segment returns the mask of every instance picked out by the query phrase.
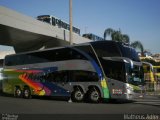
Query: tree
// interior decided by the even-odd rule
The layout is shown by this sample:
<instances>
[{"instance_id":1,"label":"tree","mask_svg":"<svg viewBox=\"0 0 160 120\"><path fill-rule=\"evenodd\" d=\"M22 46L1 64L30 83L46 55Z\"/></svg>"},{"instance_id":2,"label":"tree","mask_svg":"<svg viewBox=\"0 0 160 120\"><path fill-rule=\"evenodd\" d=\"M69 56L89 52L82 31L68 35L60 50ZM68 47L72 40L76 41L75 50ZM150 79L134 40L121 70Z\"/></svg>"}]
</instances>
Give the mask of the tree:
<instances>
[{"instance_id":1,"label":"tree","mask_svg":"<svg viewBox=\"0 0 160 120\"><path fill-rule=\"evenodd\" d=\"M130 39L128 35L127 34L123 34L123 41L126 43L130 43Z\"/></svg>"},{"instance_id":2,"label":"tree","mask_svg":"<svg viewBox=\"0 0 160 120\"><path fill-rule=\"evenodd\" d=\"M114 30L111 28L109 28L105 30L104 33L104 41L106 39L107 35L110 36L113 34Z\"/></svg>"},{"instance_id":3,"label":"tree","mask_svg":"<svg viewBox=\"0 0 160 120\"><path fill-rule=\"evenodd\" d=\"M143 55L144 57L144 49L143 44L139 41L135 41L131 43L131 45L133 48L137 48L140 49L142 57Z\"/></svg>"},{"instance_id":4,"label":"tree","mask_svg":"<svg viewBox=\"0 0 160 120\"><path fill-rule=\"evenodd\" d=\"M120 42L129 43L130 41L130 39L128 35L126 34L122 34L120 28L119 30L115 30L111 28L109 28L105 30L104 33L104 41L108 35L109 36L111 37L111 40Z\"/></svg>"},{"instance_id":5,"label":"tree","mask_svg":"<svg viewBox=\"0 0 160 120\"><path fill-rule=\"evenodd\" d=\"M141 54L143 57L145 53L143 45L140 41L135 41L130 44L130 39L128 35L126 34L122 34L120 28L119 30L115 30L111 28L109 28L105 30L104 33L104 41L108 35L109 36L111 37L111 41L112 40L125 43L129 44L131 47L140 49L141 53Z\"/></svg>"}]
</instances>

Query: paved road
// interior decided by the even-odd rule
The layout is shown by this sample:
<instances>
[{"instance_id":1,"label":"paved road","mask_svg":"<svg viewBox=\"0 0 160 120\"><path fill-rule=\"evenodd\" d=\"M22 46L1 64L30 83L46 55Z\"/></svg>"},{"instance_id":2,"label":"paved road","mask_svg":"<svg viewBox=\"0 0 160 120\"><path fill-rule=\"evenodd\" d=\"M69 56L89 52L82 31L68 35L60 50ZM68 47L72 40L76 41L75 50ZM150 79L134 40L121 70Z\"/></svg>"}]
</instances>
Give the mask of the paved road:
<instances>
[{"instance_id":1,"label":"paved road","mask_svg":"<svg viewBox=\"0 0 160 120\"><path fill-rule=\"evenodd\" d=\"M155 113L160 114L160 104L156 106L154 104L157 103L157 104L160 103L160 101L155 101L154 99L153 104L154 102L153 106L150 102L150 104L147 104L148 101L141 101L133 103L102 103L98 104L84 103L68 103L68 101L62 100L61 101L52 99L46 99L34 98L30 99L16 98L12 97L0 96L0 113L15 113L34 114L115 114L134 113Z\"/></svg>"},{"instance_id":2,"label":"paved road","mask_svg":"<svg viewBox=\"0 0 160 120\"><path fill-rule=\"evenodd\" d=\"M156 103L159 105L155 105L150 103L148 105L148 101L142 100L132 103L101 103L97 104L85 103L69 103L68 101L64 100L45 99L37 98L28 99L18 98L11 97L5 96L0 95L0 113L15 114L90 114L94 115L103 114L146 114L159 114L159 119L160 117L160 101L157 100L156 102L154 99L153 103L157 102Z\"/></svg>"}]
</instances>

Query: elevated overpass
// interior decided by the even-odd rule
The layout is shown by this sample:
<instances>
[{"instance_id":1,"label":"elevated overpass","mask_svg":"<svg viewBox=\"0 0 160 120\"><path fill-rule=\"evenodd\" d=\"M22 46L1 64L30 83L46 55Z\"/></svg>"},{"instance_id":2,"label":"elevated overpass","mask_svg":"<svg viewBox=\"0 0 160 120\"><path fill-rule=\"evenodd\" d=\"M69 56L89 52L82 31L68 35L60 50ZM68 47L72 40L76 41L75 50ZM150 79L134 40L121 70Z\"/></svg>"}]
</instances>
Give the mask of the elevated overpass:
<instances>
[{"instance_id":1,"label":"elevated overpass","mask_svg":"<svg viewBox=\"0 0 160 120\"><path fill-rule=\"evenodd\" d=\"M52 47L68 45L69 43L69 31L55 26L50 25L50 24L39 21L34 18L27 16L7 8L0 6L0 45L4 45L13 46L15 50L15 52L21 52L35 50L39 49L43 49ZM82 37L79 35L75 33L73 33L73 43L77 44L80 43L88 42L91 40Z\"/></svg>"}]
</instances>

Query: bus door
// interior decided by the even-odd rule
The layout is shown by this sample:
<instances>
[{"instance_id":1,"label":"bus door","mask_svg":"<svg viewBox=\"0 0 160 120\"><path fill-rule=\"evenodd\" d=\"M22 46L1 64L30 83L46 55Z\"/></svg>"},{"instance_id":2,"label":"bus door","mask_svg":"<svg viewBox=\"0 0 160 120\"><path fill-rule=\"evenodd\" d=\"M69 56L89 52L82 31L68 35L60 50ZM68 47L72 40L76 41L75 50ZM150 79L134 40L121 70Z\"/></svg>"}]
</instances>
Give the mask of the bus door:
<instances>
[{"instance_id":1,"label":"bus door","mask_svg":"<svg viewBox=\"0 0 160 120\"><path fill-rule=\"evenodd\" d=\"M121 99L122 98L123 100L124 95L123 97L124 90L124 86L123 82L117 80L111 79L109 77L108 82L108 84L110 92L110 95L111 99Z\"/></svg>"},{"instance_id":2,"label":"bus door","mask_svg":"<svg viewBox=\"0 0 160 120\"><path fill-rule=\"evenodd\" d=\"M126 83L125 75L126 71L125 73L125 67L123 62L119 61L119 59L117 60L110 60L104 59L106 60L102 60L102 65L104 66L103 68L106 75L108 79L107 81L110 93L110 97L114 99L116 99L123 98L124 86L125 81Z\"/></svg>"},{"instance_id":3,"label":"bus door","mask_svg":"<svg viewBox=\"0 0 160 120\"><path fill-rule=\"evenodd\" d=\"M109 73L108 83L110 91L111 98L114 99L121 99L122 97L122 100L124 96L123 92L124 93L125 76L123 75L125 75L124 68L122 66L118 66L117 64L117 69L110 69L110 75Z\"/></svg>"}]
</instances>

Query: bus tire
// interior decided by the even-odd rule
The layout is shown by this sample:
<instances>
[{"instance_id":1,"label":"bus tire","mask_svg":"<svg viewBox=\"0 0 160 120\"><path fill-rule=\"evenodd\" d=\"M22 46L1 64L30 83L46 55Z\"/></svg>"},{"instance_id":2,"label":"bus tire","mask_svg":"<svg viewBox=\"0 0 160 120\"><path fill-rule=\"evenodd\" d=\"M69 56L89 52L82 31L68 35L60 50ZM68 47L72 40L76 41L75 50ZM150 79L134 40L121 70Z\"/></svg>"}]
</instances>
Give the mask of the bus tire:
<instances>
[{"instance_id":1,"label":"bus tire","mask_svg":"<svg viewBox=\"0 0 160 120\"><path fill-rule=\"evenodd\" d=\"M32 98L31 97L31 92L29 88L27 87L25 87L23 91L23 98L28 99Z\"/></svg>"},{"instance_id":2,"label":"bus tire","mask_svg":"<svg viewBox=\"0 0 160 120\"><path fill-rule=\"evenodd\" d=\"M21 91L20 87L15 87L14 96L18 98L21 98L22 96L22 89Z\"/></svg>"},{"instance_id":3,"label":"bus tire","mask_svg":"<svg viewBox=\"0 0 160 120\"><path fill-rule=\"evenodd\" d=\"M82 102L84 98L84 93L78 88L74 89L74 90L71 95L71 98L73 102Z\"/></svg>"},{"instance_id":4,"label":"bus tire","mask_svg":"<svg viewBox=\"0 0 160 120\"><path fill-rule=\"evenodd\" d=\"M94 88L90 88L92 89L89 89L87 96L88 94L88 98L89 102L96 103L98 103L100 99L100 92L96 89Z\"/></svg>"}]
</instances>

